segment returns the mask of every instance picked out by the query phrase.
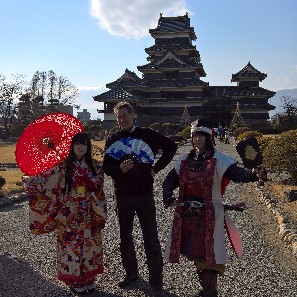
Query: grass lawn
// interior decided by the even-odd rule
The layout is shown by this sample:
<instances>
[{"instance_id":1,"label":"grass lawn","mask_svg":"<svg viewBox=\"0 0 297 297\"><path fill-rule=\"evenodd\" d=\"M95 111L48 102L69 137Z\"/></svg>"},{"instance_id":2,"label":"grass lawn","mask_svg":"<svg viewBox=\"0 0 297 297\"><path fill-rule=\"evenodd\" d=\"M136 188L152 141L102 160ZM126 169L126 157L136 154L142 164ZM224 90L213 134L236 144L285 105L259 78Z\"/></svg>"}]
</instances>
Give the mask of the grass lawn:
<instances>
[{"instance_id":1,"label":"grass lawn","mask_svg":"<svg viewBox=\"0 0 297 297\"><path fill-rule=\"evenodd\" d=\"M14 143L15 144L0 143L0 153L1 151L0 158L0 163L16 163L15 158L15 152L16 144Z\"/></svg>"},{"instance_id":2,"label":"grass lawn","mask_svg":"<svg viewBox=\"0 0 297 297\"><path fill-rule=\"evenodd\" d=\"M1 176L6 179L6 183L0 191L0 195L7 195L19 192L24 191L21 180L21 178L23 174L20 169L15 168L17 169L9 169L5 171L0 171L0 176ZM0 143L0 163L16 163L15 159L15 155L16 143L10 144L4 143ZM92 144L96 145L103 149L105 144L105 141L92 141ZM100 159L100 157L96 157L96 159Z\"/></svg>"}]
</instances>

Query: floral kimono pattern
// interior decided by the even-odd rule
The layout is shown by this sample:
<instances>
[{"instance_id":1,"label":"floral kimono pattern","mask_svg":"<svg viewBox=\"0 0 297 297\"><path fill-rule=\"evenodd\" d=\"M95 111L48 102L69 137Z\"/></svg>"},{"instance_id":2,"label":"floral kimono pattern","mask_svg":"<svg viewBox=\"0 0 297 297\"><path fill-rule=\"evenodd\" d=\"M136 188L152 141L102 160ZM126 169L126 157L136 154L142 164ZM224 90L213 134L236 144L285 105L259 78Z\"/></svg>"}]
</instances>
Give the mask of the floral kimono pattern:
<instances>
[{"instance_id":1,"label":"floral kimono pattern","mask_svg":"<svg viewBox=\"0 0 297 297\"><path fill-rule=\"evenodd\" d=\"M96 166L97 173L95 177L85 162L76 161L72 164L73 168L73 173L72 186L70 192L65 191L65 168L64 163L59 164L47 171L36 176L23 178L25 185L30 197L29 206L29 221L32 234L44 234L56 230L57 242L57 250L58 279L72 286L81 286L92 283L95 279L95 275L103 273L103 259L101 229L106 220L106 202L103 187L104 177L101 163Z\"/></svg>"}]
</instances>

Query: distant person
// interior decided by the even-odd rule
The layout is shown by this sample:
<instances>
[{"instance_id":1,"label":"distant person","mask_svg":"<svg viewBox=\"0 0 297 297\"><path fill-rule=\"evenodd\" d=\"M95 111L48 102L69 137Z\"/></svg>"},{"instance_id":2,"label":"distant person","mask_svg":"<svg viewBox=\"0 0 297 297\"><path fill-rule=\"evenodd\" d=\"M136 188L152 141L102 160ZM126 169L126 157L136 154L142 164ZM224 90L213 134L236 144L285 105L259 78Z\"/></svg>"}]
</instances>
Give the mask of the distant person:
<instances>
[{"instance_id":1,"label":"distant person","mask_svg":"<svg viewBox=\"0 0 297 297\"><path fill-rule=\"evenodd\" d=\"M225 128L224 139L224 143L226 144L230 144L229 137L230 139L230 132L228 127Z\"/></svg>"},{"instance_id":2,"label":"distant person","mask_svg":"<svg viewBox=\"0 0 297 297\"><path fill-rule=\"evenodd\" d=\"M105 225L106 215L106 202L103 187L104 176L101 164L94 165L91 154L91 142L87 133L78 132L72 139L69 155L64 161L43 173L29 177L23 177L26 188L30 196L29 208L30 226L32 234L45 234L56 230L57 246L58 279L64 282L74 293L87 293L96 289L96 275L103 273L103 256L101 232Z\"/></svg>"},{"instance_id":3,"label":"distant person","mask_svg":"<svg viewBox=\"0 0 297 297\"><path fill-rule=\"evenodd\" d=\"M211 139L214 146L216 146L215 139L215 129L213 126L212 131L212 135Z\"/></svg>"},{"instance_id":4,"label":"distant person","mask_svg":"<svg viewBox=\"0 0 297 297\"><path fill-rule=\"evenodd\" d=\"M220 142L223 142L223 129L221 125L218 127L218 133Z\"/></svg>"},{"instance_id":5,"label":"distant person","mask_svg":"<svg viewBox=\"0 0 297 297\"><path fill-rule=\"evenodd\" d=\"M178 263L181 253L189 260L194 262L202 289L198 296L217 297L217 276L224 274L227 257L225 232L227 230L238 258L242 256L242 251L238 233L226 211L229 210L243 210L244 204L232 205L223 205L223 198L224 191L230 180L240 183L254 182L259 180L263 182L265 175L265 169L255 169L251 171L236 165L238 161L216 150L211 140L212 132L208 123L203 120L197 120L191 125L192 148L189 153L184 155L177 161L175 166L168 174L163 183L163 199L165 207L174 206L175 210L171 231L166 245L164 258L170 262ZM179 194L177 198L173 197L173 191L179 187Z\"/></svg>"},{"instance_id":6,"label":"distant person","mask_svg":"<svg viewBox=\"0 0 297 297\"><path fill-rule=\"evenodd\" d=\"M215 138L219 137L218 136L218 127L213 128L215 129Z\"/></svg>"},{"instance_id":7,"label":"distant person","mask_svg":"<svg viewBox=\"0 0 297 297\"><path fill-rule=\"evenodd\" d=\"M127 102L119 102L114 108L114 112L119 125L119 129L107 138L103 165L104 171L107 175L111 176L114 182L117 212L120 229L120 247L122 262L126 275L123 281L119 282L119 287L124 288L139 278L139 273L132 233L134 217L137 213L142 230L145 250L149 273L149 282L152 287L157 290L161 290L163 283L163 259L157 229L156 214L156 210L153 192L154 176L168 165L172 159L177 149L177 145L172 140L149 128L145 128L137 127L134 123L134 108ZM160 149L163 152L155 163L155 156Z\"/></svg>"}]
</instances>

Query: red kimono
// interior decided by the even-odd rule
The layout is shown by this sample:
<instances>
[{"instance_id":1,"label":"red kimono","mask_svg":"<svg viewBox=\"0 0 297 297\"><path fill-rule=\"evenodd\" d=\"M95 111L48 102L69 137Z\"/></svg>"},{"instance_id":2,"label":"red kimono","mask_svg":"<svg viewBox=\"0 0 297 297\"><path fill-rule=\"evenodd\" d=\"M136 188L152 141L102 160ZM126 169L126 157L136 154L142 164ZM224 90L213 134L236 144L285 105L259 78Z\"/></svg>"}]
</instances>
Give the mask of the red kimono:
<instances>
[{"instance_id":1,"label":"red kimono","mask_svg":"<svg viewBox=\"0 0 297 297\"><path fill-rule=\"evenodd\" d=\"M57 249L58 279L71 286L81 286L92 283L95 279L96 275L103 273L103 263L102 259L103 255L102 247L101 228L106 219L106 202L103 187L104 177L101 165L96 167L97 175L94 177L91 171L85 162L77 161L73 163L73 174L72 187L70 193L63 194L65 183L65 165L62 163L43 173L33 177L24 177L25 186L30 194L29 211L30 227L32 234L44 234L56 230L57 240Z\"/></svg>"}]
</instances>

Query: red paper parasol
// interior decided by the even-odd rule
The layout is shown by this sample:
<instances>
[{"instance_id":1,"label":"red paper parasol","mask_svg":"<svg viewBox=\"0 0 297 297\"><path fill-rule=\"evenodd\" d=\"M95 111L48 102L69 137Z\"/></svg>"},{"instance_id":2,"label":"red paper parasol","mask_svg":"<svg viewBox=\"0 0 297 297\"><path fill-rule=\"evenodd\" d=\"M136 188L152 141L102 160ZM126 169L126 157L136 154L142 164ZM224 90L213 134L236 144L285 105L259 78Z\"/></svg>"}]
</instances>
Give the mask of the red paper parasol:
<instances>
[{"instance_id":1,"label":"red paper parasol","mask_svg":"<svg viewBox=\"0 0 297 297\"><path fill-rule=\"evenodd\" d=\"M75 117L69 114L61 112L57 112L55 113L47 114L37 119L33 122L24 130L17 143L15 154L17 163L22 172L30 176L36 175L49 169L54 166L68 156L71 142L74 135L79 132L83 132L83 127L80 121Z\"/></svg>"}]
</instances>

